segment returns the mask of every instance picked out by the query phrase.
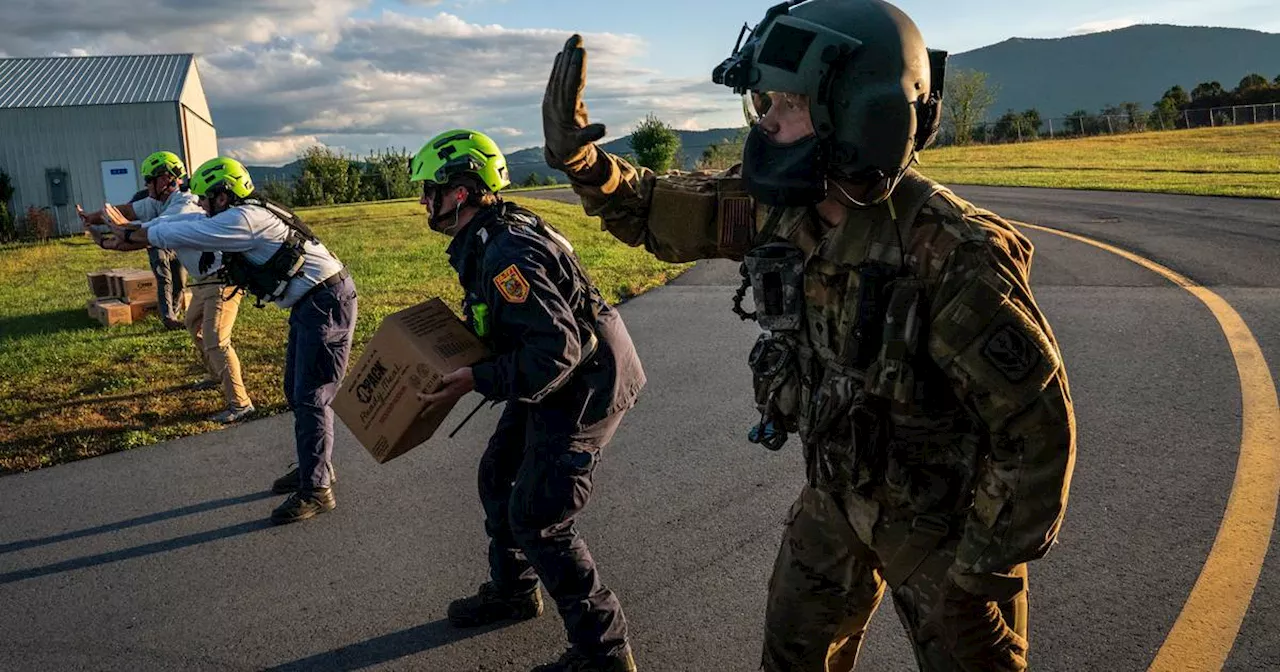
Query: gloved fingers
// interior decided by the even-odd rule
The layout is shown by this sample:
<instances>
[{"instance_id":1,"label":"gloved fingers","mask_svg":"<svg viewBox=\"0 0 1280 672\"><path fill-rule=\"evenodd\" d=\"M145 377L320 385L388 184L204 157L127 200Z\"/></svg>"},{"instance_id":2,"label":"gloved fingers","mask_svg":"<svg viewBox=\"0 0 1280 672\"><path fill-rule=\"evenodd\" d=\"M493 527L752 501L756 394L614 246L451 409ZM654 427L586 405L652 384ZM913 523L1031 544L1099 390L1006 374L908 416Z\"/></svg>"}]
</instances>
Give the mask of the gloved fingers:
<instances>
[{"instance_id":1,"label":"gloved fingers","mask_svg":"<svg viewBox=\"0 0 1280 672\"><path fill-rule=\"evenodd\" d=\"M581 147L595 142L606 136L606 128L604 124L596 123L588 125L576 133L576 137Z\"/></svg>"}]
</instances>

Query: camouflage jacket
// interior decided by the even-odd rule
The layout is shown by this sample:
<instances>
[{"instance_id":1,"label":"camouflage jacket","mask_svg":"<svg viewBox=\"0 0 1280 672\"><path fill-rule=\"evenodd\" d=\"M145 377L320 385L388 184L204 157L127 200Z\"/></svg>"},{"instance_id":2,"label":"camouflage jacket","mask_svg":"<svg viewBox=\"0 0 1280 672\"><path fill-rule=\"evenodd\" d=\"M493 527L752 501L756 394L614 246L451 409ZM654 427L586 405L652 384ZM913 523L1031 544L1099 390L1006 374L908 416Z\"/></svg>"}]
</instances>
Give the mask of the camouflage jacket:
<instances>
[{"instance_id":1,"label":"camouflage jacket","mask_svg":"<svg viewBox=\"0 0 1280 672\"><path fill-rule=\"evenodd\" d=\"M957 553L956 572L978 574L995 573L1043 556L1055 540L1063 517L1075 455L1075 421L1059 347L1029 288L1032 244L1008 222L963 200L911 171L889 201L871 209L849 210L844 224L832 227L818 220L811 208L770 209L749 200L734 172L659 176L601 151L590 173L570 178L587 214L601 217L604 229L631 246L642 246L663 260L680 262L709 258L739 259L761 240L760 230L798 246L805 253L803 338L808 359L796 403L803 409L833 390L858 397L845 418L824 420L804 411L800 428L810 482L819 487L848 491L891 516L936 513L963 516L964 530ZM890 315L914 295L919 327L909 338L887 332L866 370L849 370L865 269L872 262L899 270L888 299ZM854 521L859 533L868 537L875 520ZM902 310L894 324L907 323L908 311ZM813 422L830 425L815 433Z\"/></svg>"}]
</instances>

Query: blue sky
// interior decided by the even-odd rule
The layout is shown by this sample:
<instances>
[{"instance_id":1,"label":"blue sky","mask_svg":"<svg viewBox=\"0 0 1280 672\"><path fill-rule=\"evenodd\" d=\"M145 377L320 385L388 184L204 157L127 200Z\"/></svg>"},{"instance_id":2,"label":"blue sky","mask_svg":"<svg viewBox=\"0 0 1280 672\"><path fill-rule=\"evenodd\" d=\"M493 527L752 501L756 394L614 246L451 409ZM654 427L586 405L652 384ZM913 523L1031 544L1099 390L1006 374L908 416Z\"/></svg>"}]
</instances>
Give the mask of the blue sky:
<instances>
[{"instance_id":1,"label":"blue sky","mask_svg":"<svg viewBox=\"0 0 1280 672\"><path fill-rule=\"evenodd\" d=\"M598 32L624 32L639 35L651 45L645 64L674 76L707 74L731 47L742 22L755 23L774 2L767 0L648 0L644 2L621 2L569 0L444 0L434 4L412 3L408 6L396 0L379 0L367 12L388 8L427 16L445 10L473 23L498 24L512 28L567 28ZM1061 0L1038 3L1021 0L899 0L895 3L919 24L931 46L956 53L992 44L1011 37L1050 38L1140 23L1163 23L1235 27L1280 32L1280 2L1273 0Z\"/></svg>"},{"instance_id":2,"label":"blue sky","mask_svg":"<svg viewBox=\"0 0 1280 672\"><path fill-rule=\"evenodd\" d=\"M647 0L643 2L538 0L237 0L221 3L180 3L169 0L44 0L6 8L0 27L0 57L194 52L218 132L220 151L254 164L281 165L310 145L323 144L357 154L388 147L415 149L437 132L458 127L477 128L494 136L508 151L541 145L540 100L552 59L572 31L585 34L590 60L586 97L593 119L608 124L610 138L624 135L649 112L684 130L741 126L740 105L728 90L710 84L710 70L727 55L743 22L755 23L772 3L768 0ZM1014 37L1053 38L1144 23L1227 26L1280 32L1280 2L1273 0L1056 0L1040 3L1010 0L899 0L898 5L918 22L930 46L958 53Z\"/></svg>"}]
</instances>

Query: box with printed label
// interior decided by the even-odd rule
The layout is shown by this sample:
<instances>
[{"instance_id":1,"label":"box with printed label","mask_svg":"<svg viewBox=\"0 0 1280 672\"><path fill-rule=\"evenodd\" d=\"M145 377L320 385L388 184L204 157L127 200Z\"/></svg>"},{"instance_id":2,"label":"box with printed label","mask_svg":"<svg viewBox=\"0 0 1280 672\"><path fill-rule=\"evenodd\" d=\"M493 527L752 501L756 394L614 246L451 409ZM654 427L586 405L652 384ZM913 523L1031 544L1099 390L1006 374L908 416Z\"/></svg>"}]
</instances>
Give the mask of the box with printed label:
<instances>
[{"instance_id":1,"label":"box with printed label","mask_svg":"<svg viewBox=\"0 0 1280 672\"><path fill-rule=\"evenodd\" d=\"M90 317L97 320L106 327L132 323L132 314L130 306L116 299L91 299L88 303L88 312Z\"/></svg>"},{"instance_id":2,"label":"box with printed label","mask_svg":"<svg viewBox=\"0 0 1280 672\"><path fill-rule=\"evenodd\" d=\"M135 270L129 270L112 276L115 283L115 295L126 303L139 302L145 303L157 301L157 288L155 275L151 271Z\"/></svg>"},{"instance_id":3,"label":"box with printed label","mask_svg":"<svg viewBox=\"0 0 1280 672\"><path fill-rule=\"evenodd\" d=\"M383 320L355 367L350 368L332 405L333 410L377 461L383 464L428 440L452 410L453 404L436 404L429 407L418 399L418 393L436 389L445 374L480 361L489 354L484 346L441 300L437 298L390 315Z\"/></svg>"}]
</instances>

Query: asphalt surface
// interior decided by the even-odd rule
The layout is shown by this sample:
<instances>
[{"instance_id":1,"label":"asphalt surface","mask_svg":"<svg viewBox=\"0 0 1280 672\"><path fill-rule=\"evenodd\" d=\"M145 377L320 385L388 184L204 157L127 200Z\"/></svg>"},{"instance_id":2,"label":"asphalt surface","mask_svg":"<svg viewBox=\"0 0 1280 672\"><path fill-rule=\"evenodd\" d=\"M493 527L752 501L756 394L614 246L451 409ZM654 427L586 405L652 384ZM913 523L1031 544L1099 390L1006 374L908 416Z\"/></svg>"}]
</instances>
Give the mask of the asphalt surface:
<instances>
[{"instance_id":1,"label":"asphalt surface","mask_svg":"<svg viewBox=\"0 0 1280 672\"><path fill-rule=\"evenodd\" d=\"M523 670L557 656L563 639L558 616L482 632L452 630L444 620L446 604L485 579L485 539L475 489L475 465L499 411L485 410L453 440L438 438L385 465L377 465L339 424L337 442L338 510L302 524L272 528L264 519L280 498L266 491L293 456L290 416L276 417L172 443L0 479L0 670L182 669L187 670ZM1144 670L1184 604L1213 541L1231 487L1241 434L1239 384L1227 342L1208 310L1191 295L1127 261L1077 242L1031 231L1037 250L1032 282L1061 343L1077 408L1079 457L1060 545L1031 568L1031 659L1036 670ZM786 511L802 484L801 458L794 442L775 454L744 441L753 418L745 359L756 332L729 312L735 266L711 262L621 308L651 379L641 403L627 418L599 468L594 498L580 524L608 584L618 592L627 612L641 670L702 671L757 669L766 582ZM1215 289L1241 313L1264 349L1273 375L1280 379L1280 202L1108 193L960 187L958 193L1009 217L1093 236L1150 257ZM1280 560L1274 536L1270 555L1226 669L1265 670L1280 667ZM860 670L914 669L913 660L891 605L884 604L872 624ZM474 402L464 399L449 428Z\"/></svg>"}]
</instances>

